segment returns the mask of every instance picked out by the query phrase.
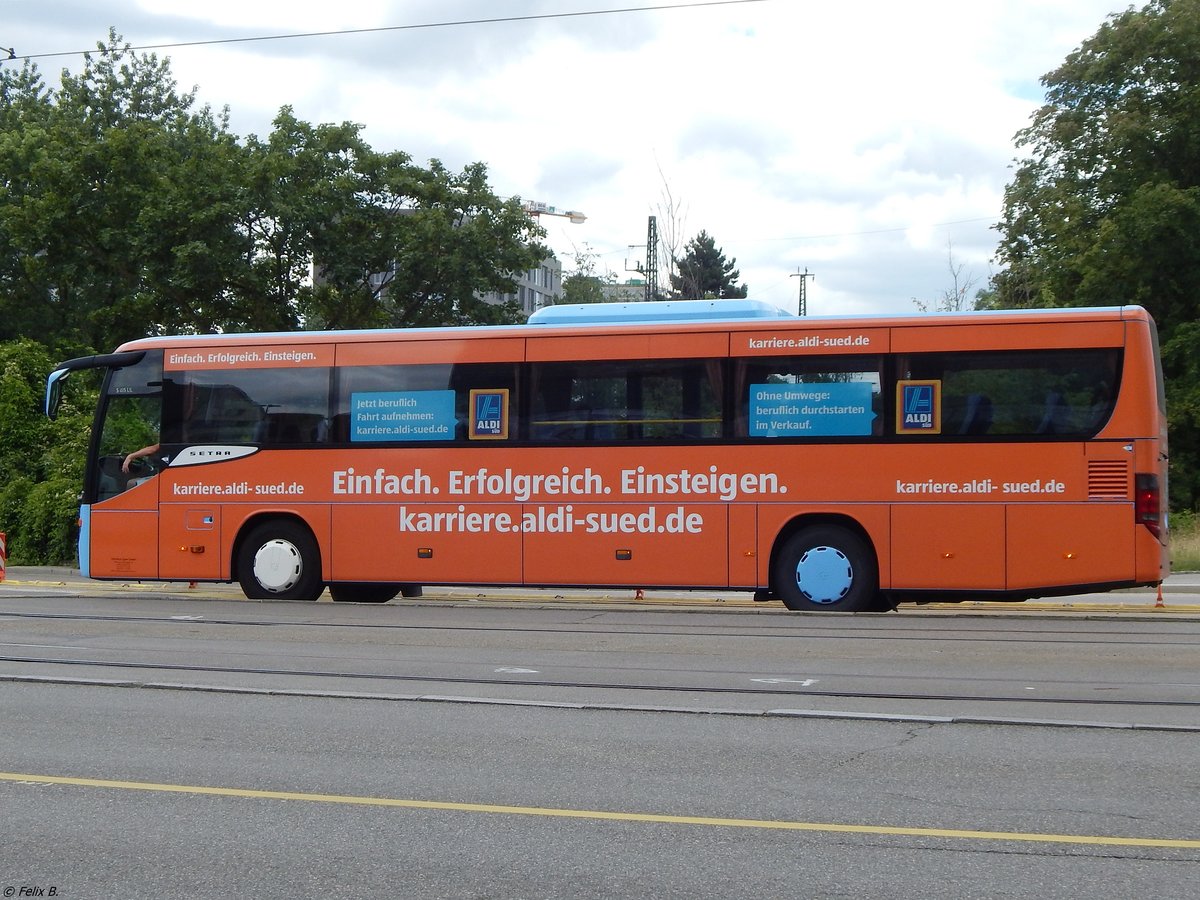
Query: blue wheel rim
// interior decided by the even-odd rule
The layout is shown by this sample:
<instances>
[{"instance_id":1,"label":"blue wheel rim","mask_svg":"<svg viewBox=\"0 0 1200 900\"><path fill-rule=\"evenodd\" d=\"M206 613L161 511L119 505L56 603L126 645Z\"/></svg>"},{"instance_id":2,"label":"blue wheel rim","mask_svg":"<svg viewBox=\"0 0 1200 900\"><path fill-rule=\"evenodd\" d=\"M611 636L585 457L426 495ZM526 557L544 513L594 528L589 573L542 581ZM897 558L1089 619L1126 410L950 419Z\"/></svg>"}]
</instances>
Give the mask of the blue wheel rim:
<instances>
[{"instance_id":1,"label":"blue wheel rim","mask_svg":"<svg viewBox=\"0 0 1200 900\"><path fill-rule=\"evenodd\" d=\"M796 586L808 601L818 604L831 604L842 600L852 587L854 575L852 566L846 555L835 547L819 546L807 550L800 558L796 566Z\"/></svg>"}]
</instances>

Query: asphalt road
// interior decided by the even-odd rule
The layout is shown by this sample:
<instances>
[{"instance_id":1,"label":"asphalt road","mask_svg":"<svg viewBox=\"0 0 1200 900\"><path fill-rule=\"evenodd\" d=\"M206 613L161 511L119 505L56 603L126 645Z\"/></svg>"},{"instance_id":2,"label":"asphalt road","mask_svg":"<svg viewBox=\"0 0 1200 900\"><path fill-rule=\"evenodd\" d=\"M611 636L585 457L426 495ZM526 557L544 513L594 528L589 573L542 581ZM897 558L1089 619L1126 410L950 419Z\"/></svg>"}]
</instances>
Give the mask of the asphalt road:
<instances>
[{"instance_id":1,"label":"asphalt road","mask_svg":"<svg viewBox=\"0 0 1200 900\"><path fill-rule=\"evenodd\" d=\"M1 887L56 889L58 897L507 897L1191 897L1200 874L1200 844L1195 815L1196 735L859 721L819 721L485 705L430 704L12 683L0 686L6 726L0 734Z\"/></svg>"},{"instance_id":2,"label":"asphalt road","mask_svg":"<svg viewBox=\"0 0 1200 900\"><path fill-rule=\"evenodd\" d=\"M1200 876L1196 776L1200 755L1200 617L1143 602L1135 608L1000 612L985 607L858 616L803 616L711 598L705 606L657 597L652 605L451 598L377 606L249 603L203 588L87 587L26 578L0 585L0 889L4 896L113 897L1089 897L1192 897Z\"/></svg>"}]
</instances>

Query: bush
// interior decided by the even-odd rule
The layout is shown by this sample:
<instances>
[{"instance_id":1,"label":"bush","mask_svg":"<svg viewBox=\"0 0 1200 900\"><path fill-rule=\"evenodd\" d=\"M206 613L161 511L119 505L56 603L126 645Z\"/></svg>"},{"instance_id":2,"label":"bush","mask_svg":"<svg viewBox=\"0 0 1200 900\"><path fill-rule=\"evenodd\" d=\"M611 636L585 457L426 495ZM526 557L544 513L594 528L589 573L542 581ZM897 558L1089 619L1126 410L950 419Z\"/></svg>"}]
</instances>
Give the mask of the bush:
<instances>
[{"instance_id":1,"label":"bush","mask_svg":"<svg viewBox=\"0 0 1200 900\"><path fill-rule=\"evenodd\" d=\"M25 515L22 521L22 544L32 548L27 562L23 559L15 564L77 565L76 549L78 510L78 492L60 481L49 481L33 486L28 495Z\"/></svg>"},{"instance_id":2,"label":"bush","mask_svg":"<svg viewBox=\"0 0 1200 900\"><path fill-rule=\"evenodd\" d=\"M94 390L72 391L76 403L65 402L57 420L50 423L42 409L45 380L52 367L48 350L31 340L18 340L0 344L0 474L0 530L6 533L9 562L16 565L74 564L75 558L74 535L78 512L78 500L96 396Z\"/></svg>"}]
</instances>

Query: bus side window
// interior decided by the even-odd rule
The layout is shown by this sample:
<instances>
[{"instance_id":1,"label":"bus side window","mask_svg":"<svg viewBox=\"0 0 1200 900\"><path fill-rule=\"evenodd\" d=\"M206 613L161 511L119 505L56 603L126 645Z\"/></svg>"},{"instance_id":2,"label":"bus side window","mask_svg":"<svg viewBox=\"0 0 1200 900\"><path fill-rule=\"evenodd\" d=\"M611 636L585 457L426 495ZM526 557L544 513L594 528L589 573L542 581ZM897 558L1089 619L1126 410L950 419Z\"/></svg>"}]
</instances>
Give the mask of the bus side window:
<instances>
[{"instance_id":1,"label":"bus side window","mask_svg":"<svg viewBox=\"0 0 1200 900\"><path fill-rule=\"evenodd\" d=\"M350 413L338 413L332 417L330 431L330 439L335 443L348 443L350 440Z\"/></svg>"},{"instance_id":2,"label":"bus side window","mask_svg":"<svg viewBox=\"0 0 1200 900\"><path fill-rule=\"evenodd\" d=\"M990 430L994 420L993 406L990 398L983 393L975 393L967 397L962 423L959 429L959 433L965 435L984 435Z\"/></svg>"},{"instance_id":3,"label":"bus side window","mask_svg":"<svg viewBox=\"0 0 1200 900\"><path fill-rule=\"evenodd\" d=\"M736 434L740 437L779 439L877 437L883 435L885 405L882 393L882 358L870 355L841 357L785 357L737 360L734 379L738 399Z\"/></svg>"},{"instance_id":4,"label":"bus side window","mask_svg":"<svg viewBox=\"0 0 1200 900\"><path fill-rule=\"evenodd\" d=\"M578 362L547 362L533 365L530 438L535 441L561 443L691 440L710 440L722 437L722 368L718 360L670 359Z\"/></svg>"},{"instance_id":5,"label":"bus side window","mask_svg":"<svg viewBox=\"0 0 1200 900\"><path fill-rule=\"evenodd\" d=\"M1062 394L1056 390L1050 390L1046 395L1042 419L1036 429L1037 434L1058 434L1067 432L1071 411L1066 405Z\"/></svg>"},{"instance_id":6,"label":"bus side window","mask_svg":"<svg viewBox=\"0 0 1200 900\"><path fill-rule=\"evenodd\" d=\"M195 370L173 373L173 380L167 382L170 416L164 415L163 441L169 443L263 444L309 444L327 440L327 410L330 370L322 367L301 367L293 369L272 368L215 370Z\"/></svg>"},{"instance_id":7,"label":"bus side window","mask_svg":"<svg viewBox=\"0 0 1200 900\"><path fill-rule=\"evenodd\" d=\"M1073 350L979 351L912 355L899 370L914 379L936 381L942 388L942 436L987 436L991 438L1085 438L1096 434L1111 413L1111 391L1107 381L1119 365L1119 351L1115 347Z\"/></svg>"},{"instance_id":8,"label":"bus side window","mask_svg":"<svg viewBox=\"0 0 1200 900\"><path fill-rule=\"evenodd\" d=\"M334 408L327 432L334 443L378 442L383 443L471 443L477 440L501 441L517 439L520 430L519 403L515 363L446 363L348 366L340 369ZM490 395L485 408L494 417L482 431L471 427L473 393ZM432 428L411 429L402 418L381 418L385 409L417 412Z\"/></svg>"},{"instance_id":9,"label":"bus side window","mask_svg":"<svg viewBox=\"0 0 1200 900\"><path fill-rule=\"evenodd\" d=\"M488 442L515 440L521 431L520 410L515 363L467 363L453 365L447 386L455 392L455 429L454 440L459 443ZM498 416L489 424L480 430L479 423L472 423L472 417L480 410L472 406L472 392L486 395L487 402L484 408L489 416Z\"/></svg>"},{"instance_id":10,"label":"bus side window","mask_svg":"<svg viewBox=\"0 0 1200 900\"><path fill-rule=\"evenodd\" d=\"M285 412L279 413L269 412L259 423L256 438L256 443L273 444L301 444L316 443L325 439L328 429L325 417L319 414Z\"/></svg>"},{"instance_id":11,"label":"bus side window","mask_svg":"<svg viewBox=\"0 0 1200 900\"><path fill-rule=\"evenodd\" d=\"M190 443L248 443L253 441L263 415L262 411L243 390L232 384L195 385L196 405L191 415L183 420L183 438Z\"/></svg>"},{"instance_id":12,"label":"bus side window","mask_svg":"<svg viewBox=\"0 0 1200 900\"><path fill-rule=\"evenodd\" d=\"M1115 398L1107 381L1103 379L1094 386L1088 401L1088 405L1084 413L1085 418L1083 425L1084 429L1090 433L1096 433L1106 424L1112 413Z\"/></svg>"}]
</instances>

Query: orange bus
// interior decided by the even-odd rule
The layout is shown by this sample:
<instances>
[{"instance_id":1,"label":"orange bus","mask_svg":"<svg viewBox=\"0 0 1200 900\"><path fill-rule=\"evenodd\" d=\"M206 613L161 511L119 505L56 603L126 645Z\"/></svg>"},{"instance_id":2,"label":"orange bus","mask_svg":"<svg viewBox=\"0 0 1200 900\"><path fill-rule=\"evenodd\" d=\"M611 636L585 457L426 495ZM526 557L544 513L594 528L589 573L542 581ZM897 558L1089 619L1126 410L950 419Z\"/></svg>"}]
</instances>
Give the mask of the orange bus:
<instances>
[{"instance_id":1,"label":"orange bus","mask_svg":"<svg viewBox=\"0 0 1200 900\"><path fill-rule=\"evenodd\" d=\"M751 300L552 306L519 326L155 337L129 342L111 354L66 361L47 381L47 413L53 416L66 374L89 367L105 370L82 496L79 565L90 578L239 582L248 597L314 600L328 587L334 600L382 602L428 585L584 586L743 590L798 610L870 611L912 599L1015 599L1160 583L1169 570L1165 498L1167 437L1155 324L1140 307L849 318L799 318Z\"/></svg>"}]
</instances>

